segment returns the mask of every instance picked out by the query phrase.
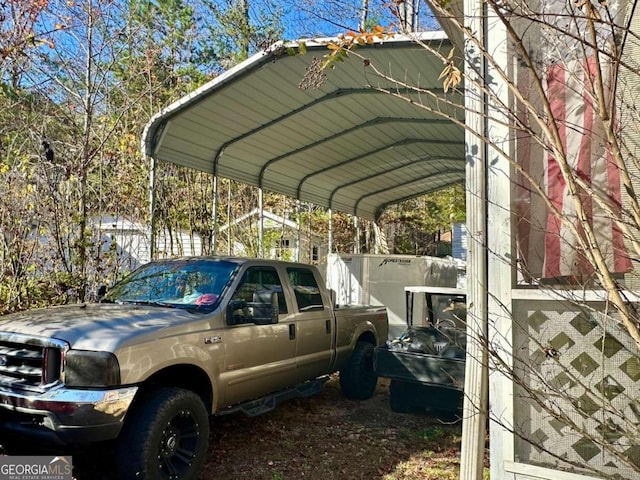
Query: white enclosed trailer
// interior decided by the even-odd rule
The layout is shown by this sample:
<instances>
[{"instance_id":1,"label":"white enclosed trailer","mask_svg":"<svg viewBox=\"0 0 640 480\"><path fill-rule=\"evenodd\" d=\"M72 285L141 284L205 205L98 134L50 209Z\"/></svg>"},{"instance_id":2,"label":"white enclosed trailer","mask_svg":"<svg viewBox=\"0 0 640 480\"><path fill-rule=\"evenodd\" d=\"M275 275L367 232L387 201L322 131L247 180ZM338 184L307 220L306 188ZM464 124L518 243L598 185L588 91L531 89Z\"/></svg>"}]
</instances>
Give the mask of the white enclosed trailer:
<instances>
[{"instance_id":1,"label":"white enclosed trailer","mask_svg":"<svg viewBox=\"0 0 640 480\"><path fill-rule=\"evenodd\" d=\"M454 259L425 256L397 255L345 254L330 254L327 258L326 285L336 293L336 301L338 305L357 304L383 305L387 307L389 322L389 337L393 338L401 334L406 328L406 305L404 287L408 285L419 285L441 287L456 287L458 272L458 264Z\"/></svg>"}]
</instances>

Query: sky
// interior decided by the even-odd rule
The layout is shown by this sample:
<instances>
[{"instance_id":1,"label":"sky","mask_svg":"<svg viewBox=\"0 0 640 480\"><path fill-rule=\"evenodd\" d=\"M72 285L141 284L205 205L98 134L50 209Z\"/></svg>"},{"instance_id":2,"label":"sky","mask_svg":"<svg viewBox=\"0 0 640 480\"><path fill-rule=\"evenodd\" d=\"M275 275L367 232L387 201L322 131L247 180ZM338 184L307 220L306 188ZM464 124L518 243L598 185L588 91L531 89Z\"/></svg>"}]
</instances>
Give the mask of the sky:
<instances>
[{"instance_id":1,"label":"sky","mask_svg":"<svg viewBox=\"0 0 640 480\"><path fill-rule=\"evenodd\" d=\"M357 31L360 18L360 11L363 0L345 0L340 2L333 0L297 0L287 5L284 17L285 31L285 39L290 40L323 36L333 36L350 30ZM398 22L397 18L393 16L389 8L390 3L385 0L369 0L369 22L387 27ZM418 13L418 30L438 30L439 26L425 2L419 0L415 0Z\"/></svg>"}]
</instances>

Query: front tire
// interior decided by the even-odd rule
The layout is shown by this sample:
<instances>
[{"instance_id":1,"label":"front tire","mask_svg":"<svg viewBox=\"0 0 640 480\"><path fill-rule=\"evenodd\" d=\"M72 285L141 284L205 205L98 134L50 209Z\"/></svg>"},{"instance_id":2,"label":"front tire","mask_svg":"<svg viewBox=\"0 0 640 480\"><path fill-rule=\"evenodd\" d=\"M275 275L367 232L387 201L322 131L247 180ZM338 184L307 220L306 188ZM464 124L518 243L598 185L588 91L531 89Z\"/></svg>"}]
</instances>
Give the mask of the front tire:
<instances>
[{"instance_id":1,"label":"front tire","mask_svg":"<svg viewBox=\"0 0 640 480\"><path fill-rule=\"evenodd\" d=\"M209 436L209 421L208 414L201 398L191 391L178 388L161 388L151 392L141 401L135 405L133 410L129 413L116 447L116 460L120 480L195 480L204 461L207 452Z\"/></svg>"},{"instance_id":2,"label":"front tire","mask_svg":"<svg viewBox=\"0 0 640 480\"><path fill-rule=\"evenodd\" d=\"M357 400L365 400L372 397L377 384L377 376L374 372L373 360L374 352L374 346L367 342L357 342L349 362L340 372L340 384L342 392L347 398Z\"/></svg>"}]
</instances>

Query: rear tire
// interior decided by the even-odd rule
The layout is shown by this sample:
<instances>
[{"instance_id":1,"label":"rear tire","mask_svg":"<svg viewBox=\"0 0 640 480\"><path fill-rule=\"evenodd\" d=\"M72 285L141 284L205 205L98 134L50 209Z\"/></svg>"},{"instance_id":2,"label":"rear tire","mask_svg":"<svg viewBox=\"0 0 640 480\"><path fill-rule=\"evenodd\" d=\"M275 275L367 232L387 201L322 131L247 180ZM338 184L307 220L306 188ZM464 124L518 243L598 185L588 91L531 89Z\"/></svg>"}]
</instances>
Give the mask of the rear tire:
<instances>
[{"instance_id":1,"label":"rear tire","mask_svg":"<svg viewBox=\"0 0 640 480\"><path fill-rule=\"evenodd\" d=\"M162 388L151 392L133 407L127 418L116 447L116 463L121 480L195 480L204 461L207 452L209 437L209 417L202 400L193 392L178 388Z\"/></svg>"},{"instance_id":2,"label":"rear tire","mask_svg":"<svg viewBox=\"0 0 640 480\"><path fill-rule=\"evenodd\" d=\"M347 398L357 400L365 400L372 397L377 384L377 376L374 372L373 360L374 352L374 348L372 344L360 341L357 342L349 362L340 372L340 384L342 392Z\"/></svg>"}]
</instances>

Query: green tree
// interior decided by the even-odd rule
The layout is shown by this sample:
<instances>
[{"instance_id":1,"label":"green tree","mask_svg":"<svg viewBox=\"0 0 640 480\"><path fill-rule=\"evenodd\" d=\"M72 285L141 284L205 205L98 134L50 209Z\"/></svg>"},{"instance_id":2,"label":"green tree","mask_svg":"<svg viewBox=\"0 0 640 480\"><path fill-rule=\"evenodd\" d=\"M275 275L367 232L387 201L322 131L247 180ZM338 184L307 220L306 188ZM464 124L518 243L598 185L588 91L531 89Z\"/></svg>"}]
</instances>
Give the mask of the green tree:
<instances>
[{"instance_id":1,"label":"green tree","mask_svg":"<svg viewBox=\"0 0 640 480\"><path fill-rule=\"evenodd\" d=\"M274 43L282 37L284 30L281 20L283 12L283 5L267 0L254 1L244 0L232 0L216 1L206 0L205 9L215 21L214 25L208 27L208 32L212 41L207 50L210 55L217 59L224 68L229 68L241 61L246 59L252 54Z\"/></svg>"},{"instance_id":2,"label":"green tree","mask_svg":"<svg viewBox=\"0 0 640 480\"><path fill-rule=\"evenodd\" d=\"M429 255L440 255L448 252L448 247L442 245L440 236L444 232L449 232L453 223L465 221L465 199L464 185L456 185L437 192L416 198L386 209L379 221L380 225L386 230L391 245L391 251L400 254Z\"/></svg>"}]
</instances>

